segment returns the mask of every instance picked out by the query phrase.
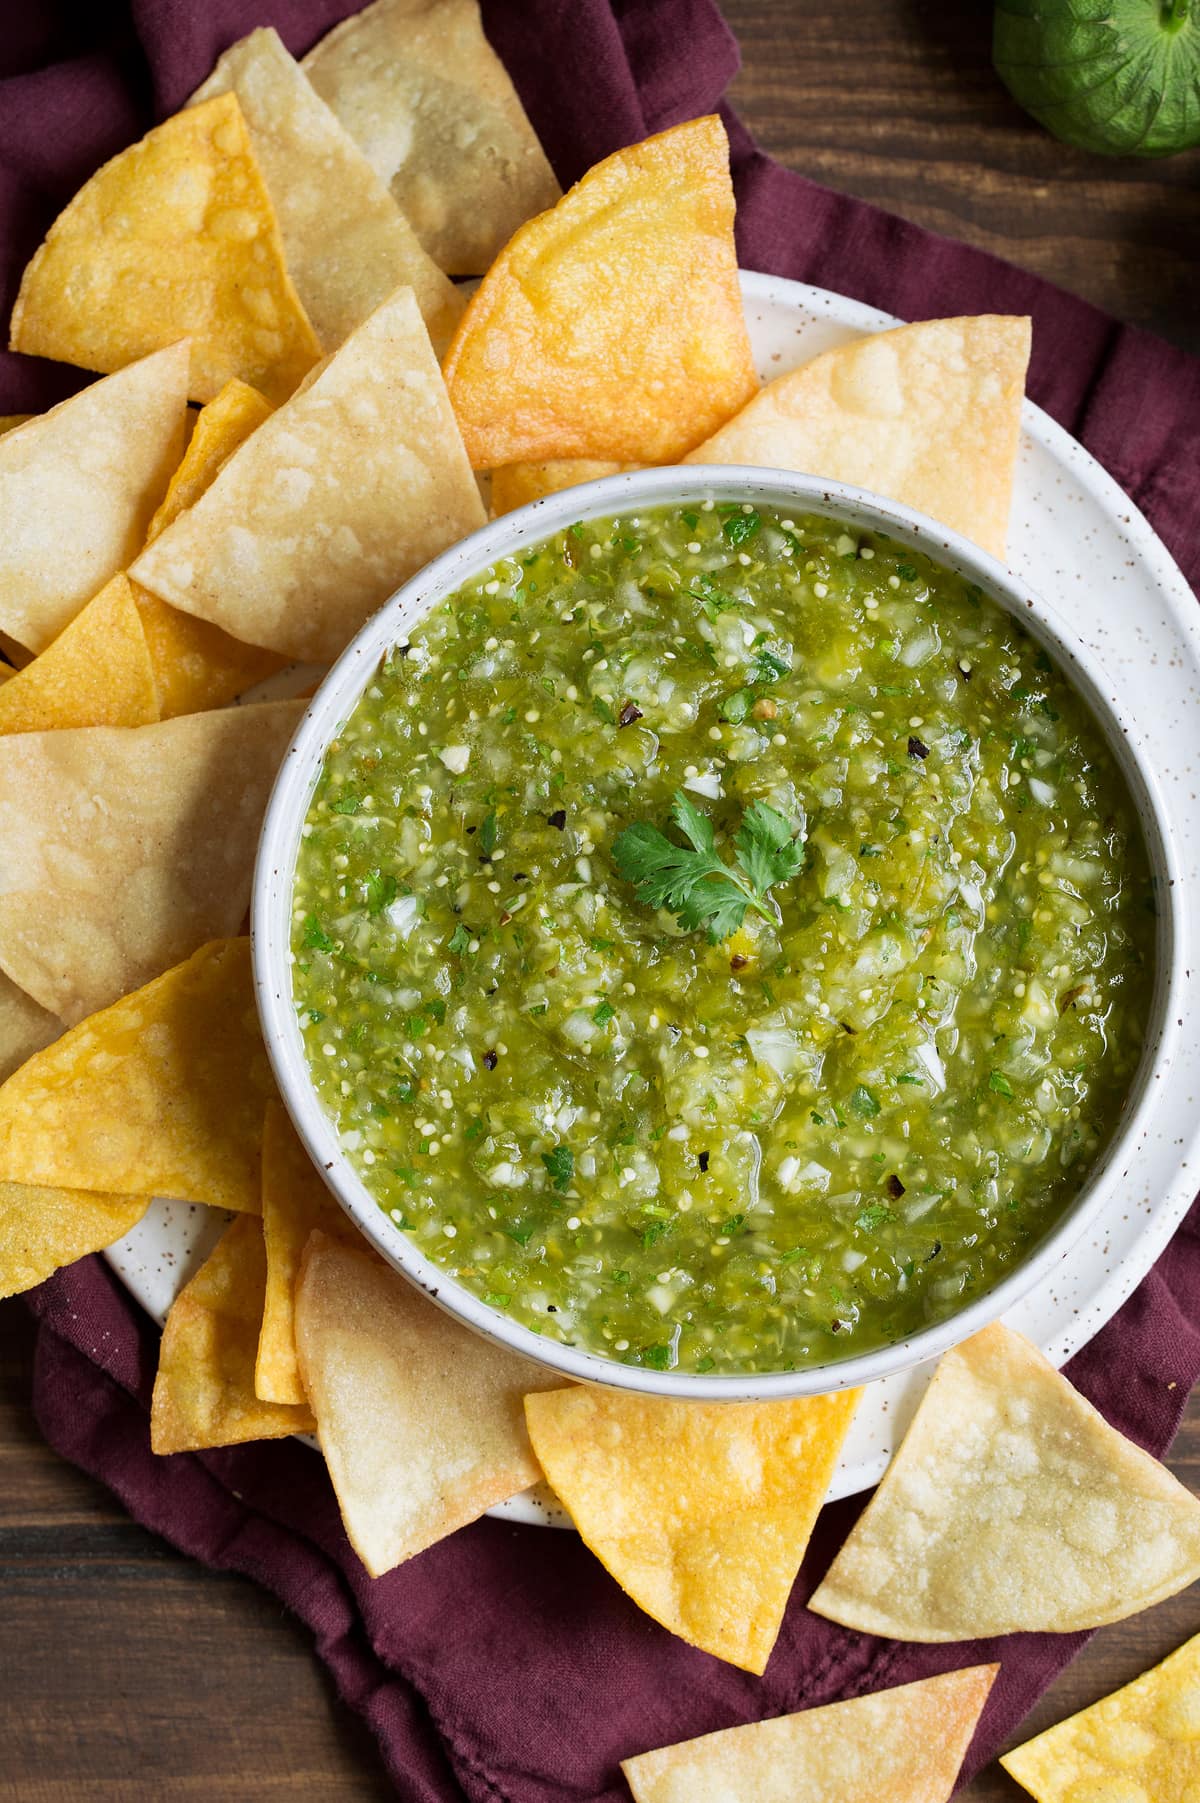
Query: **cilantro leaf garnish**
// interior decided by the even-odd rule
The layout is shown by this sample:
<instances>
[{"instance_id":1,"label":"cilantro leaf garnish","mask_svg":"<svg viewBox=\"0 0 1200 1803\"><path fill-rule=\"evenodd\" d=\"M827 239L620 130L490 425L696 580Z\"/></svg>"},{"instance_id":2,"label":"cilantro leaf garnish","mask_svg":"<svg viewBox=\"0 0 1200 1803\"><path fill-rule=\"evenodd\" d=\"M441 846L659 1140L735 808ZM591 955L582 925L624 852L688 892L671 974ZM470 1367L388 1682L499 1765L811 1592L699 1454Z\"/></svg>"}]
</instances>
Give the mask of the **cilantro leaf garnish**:
<instances>
[{"instance_id":1,"label":"cilantro leaf garnish","mask_svg":"<svg viewBox=\"0 0 1200 1803\"><path fill-rule=\"evenodd\" d=\"M725 540L730 546L739 547L755 535L761 528L761 518L755 510L749 512L740 512L725 520L722 526L722 533Z\"/></svg>"},{"instance_id":2,"label":"cilantro leaf garnish","mask_svg":"<svg viewBox=\"0 0 1200 1803\"><path fill-rule=\"evenodd\" d=\"M561 1194L568 1190L574 1177L574 1155L572 1149L564 1143L560 1143L549 1153L542 1154L542 1162L550 1177L553 1188Z\"/></svg>"},{"instance_id":3,"label":"cilantro leaf garnish","mask_svg":"<svg viewBox=\"0 0 1200 1803\"><path fill-rule=\"evenodd\" d=\"M734 842L737 865L732 867L717 853L713 825L682 791L675 792L671 820L688 841L688 847L679 846L649 822L637 822L622 831L613 843L613 857L620 875L635 885L638 899L649 907L670 909L684 931L707 927L710 943L717 944L741 926L748 908L775 925L778 916L765 902L772 886L789 881L805 866L805 848L790 821L762 800L746 810Z\"/></svg>"}]
</instances>

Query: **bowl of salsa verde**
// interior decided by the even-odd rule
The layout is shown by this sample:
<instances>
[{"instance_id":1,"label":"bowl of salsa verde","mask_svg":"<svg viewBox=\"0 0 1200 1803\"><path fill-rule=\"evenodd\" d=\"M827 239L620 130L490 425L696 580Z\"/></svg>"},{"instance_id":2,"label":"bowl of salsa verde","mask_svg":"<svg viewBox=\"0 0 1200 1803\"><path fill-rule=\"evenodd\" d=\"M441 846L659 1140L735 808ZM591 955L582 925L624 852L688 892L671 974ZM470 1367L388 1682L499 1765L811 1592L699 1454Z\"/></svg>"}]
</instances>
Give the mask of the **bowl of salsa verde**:
<instances>
[{"instance_id":1,"label":"bowl of salsa verde","mask_svg":"<svg viewBox=\"0 0 1200 1803\"><path fill-rule=\"evenodd\" d=\"M269 1052L296 1126L341 1203L381 1254L469 1326L568 1375L660 1393L711 1398L801 1394L864 1381L928 1358L999 1315L1061 1260L1121 1175L1170 1050L1174 861L1152 775L1084 647L999 563L927 519L862 492L784 473L710 468L630 472L541 500L492 524L430 565L375 616L321 685L284 763L265 824L254 902L255 969Z\"/></svg>"}]
</instances>

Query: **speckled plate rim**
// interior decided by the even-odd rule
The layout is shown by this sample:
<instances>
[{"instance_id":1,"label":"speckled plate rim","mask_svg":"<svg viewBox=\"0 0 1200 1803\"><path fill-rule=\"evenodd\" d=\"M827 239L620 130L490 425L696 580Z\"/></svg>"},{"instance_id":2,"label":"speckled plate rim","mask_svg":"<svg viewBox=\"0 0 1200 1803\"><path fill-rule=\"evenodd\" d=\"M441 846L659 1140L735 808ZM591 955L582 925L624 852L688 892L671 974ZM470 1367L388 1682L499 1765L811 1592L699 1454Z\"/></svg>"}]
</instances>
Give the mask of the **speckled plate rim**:
<instances>
[{"instance_id":1,"label":"speckled plate rim","mask_svg":"<svg viewBox=\"0 0 1200 1803\"><path fill-rule=\"evenodd\" d=\"M1143 626L1136 609L1123 625L1141 662L1162 668L1173 694L1188 688L1194 711L1187 720L1165 717L1157 735L1176 756L1186 753L1179 780L1191 784L1189 823L1200 844L1200 808L1195 795L1195 754L1200 744L1194 709L1200 686L1200 630L1195 601L1179 570L1136 507L1086 451L1037 407L1026 403L1010 556L1012 568L1046 571L1042 548L1046 533L1044 489L1059 488L1058 504L1078 511L1084 538L1099 525L1119 537L1141 606L1154 616ZM1121 1173L1129 1188L1088 1232L1082 1260L1094 1268L1085 1299L1051 1277L1008 1317L1060 1365L1114 1314L1161 1252L1191 1202L1192 1184L1187 1170L1200 1144L1200 1117L1195 1106L1200 1067L1197 1049L1186 1041L1156 1119L1154 1167L1139 1193L1131 1169ZM766 380L836 344L899 322L843 295L774 277L742 275L748 320L762 375ZM133 1233L109 1251L110 1263L149 1312L161 1322L173 1293L216 1235L220 1220L209 1211L162 1201ZM830 1498L856 1493L880 1477L932 1372L927 1364L873 1385L863 1398L831 1487ZM1058 594L1093 579L1068 532L1062 537L1063 561L1041 580ZM563 1518L529 1497L518 1497L494 1511L518 1519L556 1523ZM1110 645L1088 625L1089 600L1072 597L1077 629L1106 666ZM1189 856L1184 888L1193 893L1200 874Z\"/></svg>"}]
</instances>

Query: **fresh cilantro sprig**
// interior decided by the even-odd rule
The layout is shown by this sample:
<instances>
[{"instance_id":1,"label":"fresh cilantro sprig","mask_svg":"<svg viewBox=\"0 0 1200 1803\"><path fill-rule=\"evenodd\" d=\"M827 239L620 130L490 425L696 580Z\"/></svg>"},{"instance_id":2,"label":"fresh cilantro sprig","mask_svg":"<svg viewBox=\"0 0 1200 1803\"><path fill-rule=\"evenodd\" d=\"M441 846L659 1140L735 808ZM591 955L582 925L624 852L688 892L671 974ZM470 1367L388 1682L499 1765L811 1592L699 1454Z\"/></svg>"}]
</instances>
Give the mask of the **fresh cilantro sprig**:
<instances>
[{"instance_id":1,"label":"fresh cilantro sprig","mask_svg":"<svg viewBox=\"0 0 1200 1803\"><path fill-rule=\"evenodd\" d=\"M717 944L735 931L750 908L774 925L778 917L765 903L771 887L791 880L805 866L805 847L788 819L761 800L746 810L734 841L736 865L732 867L717 853L712 823L682 791L675 792L670 818L689 843L680 847L649 822L637 822L622 831L613 843L613 857L620 875L635 885L638 899L649 907L670 909L685 932L707 926L710 943Z\"/></svg>"}]
</instances>

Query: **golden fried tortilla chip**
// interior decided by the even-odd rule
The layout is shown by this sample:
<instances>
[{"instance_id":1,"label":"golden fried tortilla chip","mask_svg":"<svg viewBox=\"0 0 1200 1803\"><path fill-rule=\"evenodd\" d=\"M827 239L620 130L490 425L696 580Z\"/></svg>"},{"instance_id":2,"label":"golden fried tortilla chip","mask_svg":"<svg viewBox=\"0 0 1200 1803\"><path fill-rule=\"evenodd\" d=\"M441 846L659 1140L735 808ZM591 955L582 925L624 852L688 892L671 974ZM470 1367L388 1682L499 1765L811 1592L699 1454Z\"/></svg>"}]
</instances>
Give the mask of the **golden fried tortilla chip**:
<instances>
[{"instance_id":1,"label":"golden fried tortilla chip","mask_svg":"<svg viewBox=\"0 0 1200 1803\"><path fill-rule=\"evenodd\" d=\"M884 1479L809 1603L816 1612L856 1630L920 1642L950 1641L1025 1631L1072 1632L1123 1619L1182 1589L1200 1575L1200 1504L1161 1464L1120 1435L1027 1340L997 1323L945 1355Z\"/></svg>"},{"instance_id":2,"label":"golden fried tortilla chip","mask_svg":"<svg viewBox=\"0 0 1200 1803\"><path fill-rule=\"evenodd\" d=\"M777 467L861 486L927 514L1003 558L1018 446L1031 323L1024 317L982 316L928 321L869 336L831 350L769 384L744 410L689 455L685 461Z\"/></svg>"},{"instance_id":3,"label":"golden fried tortilla chip","mask_svg":"<svg viewBox=\"0 0 1200 1803\"><path fill-rule=\"evenodd\" d=\"M306 1399L298 1363L294 1327L294 1297L303 1251L311 1234L319 1229L329 1236L361 1244L361 1236L335 1200L305 1150L280 1102L268 1102L263 1141L262 1208L267 1267L265 1301L254 1376L255 1393L264 1400L302 1404Z\"/></svg>"},{"instance_id":4,"label":"golden fried tortilla chip","mask_svg":"<svg viewBox=\"0 0 1200 1803\"><path fill-rule=\"evenodd\" d=\"M379 1576L532 1483L539 1475L527 1441L521 1396L547 1382L543 1369L492 1344L459 1325L366 1251L317 1233L308 1240L296 1297L295 1331L302 1375L349 1539L371 1576Z\"/></svg>"},{"instance_id":5,"label":"golden fried tortilla chip","mask_svg":"<svg viewBox=\"0 0 1200 1803\"><path fill-rule=\"evenodd\" d=\"M733 236L734 205L725 132L716 116L690 121L613 155L588 172L554 209L522 227L494 263L469 304L446 357L445 377L472 464L481 469L522 461L595 459L674 463L747 402L758 387L742 306Z\"/></svg>"},{"instance_id":6,"label":"golden fried tortilla chip","mask_svg":"<svg viewBox=\"0 0 1200 1803\"><path fill-rule=\"evenodd\" d=\"M208 944L183 963L70 1030L60 1040L30 1058L0 1089L0 1181L176 1198L257 1215L261 1212L261 1145L264 1108L274 1091L254 1003L248 939Z\"/></svg>"},{"instance_id":7,"label":"golden fried tortilla chip","mask_svg":"<svg viewBox=\"0 0 1200 1803\"><path fill-rule=\"evenodd\" d=\"M307 1408L264 1402L254 1394L254 1362L266 1280L266 1263L261 1222L243 1218L231 1224L208 1259L175 1298L164 1327L151 1410L151 1445L159 1454L236 1444L312 1431L314 1423Z\"/></svg>"},{"instance_id":8,"label":"golden fried tortilla chip","mask_svg":"<svg viewBox=\"0 0 1200 1803\"><path fill-rule=\"evenodd\" d=\"M484 511L419 311L409 289L401 289L361 326L301 390L231 456L206 493L137 559L131 574L161 599L221 626L239 639L313 662L330 663L373 611L430 558L484 522Z\"/></svg>"},{"instance_id":9,"label":"golden fried tortilla chip","mask_svg":"<svg viewBox=\"0 0 1200 1803\"><path fill-rule=\"evenodd\" d=\"M182 343L155 354L90 387L0 439L0 630L33 652L40 651L53 640L95 594L135 556L183 449L186 414L187 350Z\"/></svg>"},{"instance_id":10,"label":"golden fried tortilla chip","mask_svg":"<svg viewBox=\"0 0 1200 1803\"><path fill-rule=\"evenodd\" d=\"M267 797L304 703L283 701L211 711L137 729L92 728L22 734L0 739L0 968L45 1007L72 1024L164 971L205 941L237 932L248 906L255 849Z\"/></svg>"},{"instance_id":11,"label":"golden fried tortilla chip","mask_svg":"<svg viewBox=\"0 0 1200 1803\"><path fill-rule=\"evenodd\" d=\"M119 1240L136 1225L150 1203L147 1197L113 1195L0 1182L0 1298L28 1290L58 1269Z\"/></svg>"},{"instance_id":12,"label":"golden fried tortilla chip","mask_svg":"<svg viewBox=\"0 0 1200 1803\"><path fill-rule=\"evenodd\" d=\"M284 661L275 654L240 642L218 627L174 608L134 583L134 590L152 663L161 719L225 705L282 667ZM270 405L254 388L234 378L198 414L188 448L148 529L146 541L151 542L204 493L228 458L272 412Z\"/></svg>"},{"instance_id":13,"label":"golden fried tortilla chip","mask_svg":"<svg viewBox=\"0 0 1200 1803\"><path fill-rule=\"evenodd\" d=\"M225 52L191 104L231 90L236 93L278 218L290 275L324 349L332 350L400 285L411 286L435 348L443 352L463 310L464 298L426 253L382 180L290 55L273 28L258 29Z\"/></svg>"},{"instance_id":14,"label":"golden fried tortilla chip","mask_svg":"<svg viewBox=\"0 0 1200 1803\"><path fill-rule=\"evenodd\" d=\"M1129 1684L1000 1757L1002 1766L1040 1803L1170 1803L1200 1803L1200 1638L1198 1634L1157 1666Z\"/></svg>"},{"instance_id":15,"label":"golden fried tortilla chip","mask_svg":"<svg viewBox=\"0 0 1200 1803\"><path fill-rule=\"evenodd\" d=\"M36 416L29 414L19 414L0 416L0 435L16 428Z\"/></svg>"},{"instance_id":16,"label":"golden fried tortilla chip","mask_svg":"<svg viewBox=\"0 0 1200 1803\"><path fill-rule=\"evenodd\" d=\"M91 726L134 727L155 723L159 718L156 686L145 635L130 583L124 575L114 576L41 654L0 688L0 735Z\"/></svg>"},{"instance_id":17,"label":"golden fried tortilla chip","mask_svg":"<svg viewBox=\"0 0 1200 1803\"><path fill-rule=\"evenodd\" d=\"M787 1716L723 1730L621 1762L636 1803L946 1803L999 1667L982 1664Z\"/></svg>"},{"instance_id":18,"label":"golden fried tortilla chip","mask_svg":"<svg viewBox=\"0 0 1200 1803\"><path fill-rule=\"evenodd\" d=\"M0 973L0 1084L4 1081L30 1057L57 1038L63 1031L62 1022L55 1015L44 1009L6 976Z\"/></svg>"},{"instance_id":19,"label":"golden fried tortilla chip","mask_svg":"<svg viewBox=\"0 0 1200 1803\"><path fill-rule=\"evenodd\" d=\"M561 191L505 70L484 36L477 0L378 0L331 31L304 60L304 71L386 184L433 261L449 274L476 275L484 271L513 232L527 219L555 203Z\"/></svg>"},{"instance_id":20,"label":"golden fried tortilla chip","mask_svg":"<svg viewBox=\"0 0 1200 1803\"><path fill-rule=\"evenodd\" d=\"M191 339L190 395L206 402L232 377L240 377L277 402L288 396L321 355L321 348L286 269L279 229L236 96L224 94L174 115L102 167L71 200L26 269L12 316L10 348L109 372L184 338Z\"/></svg>"},{"instance_id":21,"label":"golden fried tortilla chip","mask_svg":"<svg viewBox=\"0 0 1200 1803\"><path fill-rule=\"evenodd\" d=\"M618 473L637 466L624 463L579 459L569 459L538 463L517 463L500 466L491 472L491 510L493 517L498 517L549 494Z\"/></svg>"},{"instance_id":22,"label":"golden fried tortilla chip","mask_svg":"<svg viewBox=\"0 0 1200 1803\"><path fill-rule=\"evenodd\" d=\"M861 1392L847 1390L816 1398L758 1404L700 1404L580 1387L525 1399L530 1439L541 1467L584 1540L637 1605L682 1639L747 1670L762 1674L775 1642L792 1586Z\"/></svg>"}]
</instances>

